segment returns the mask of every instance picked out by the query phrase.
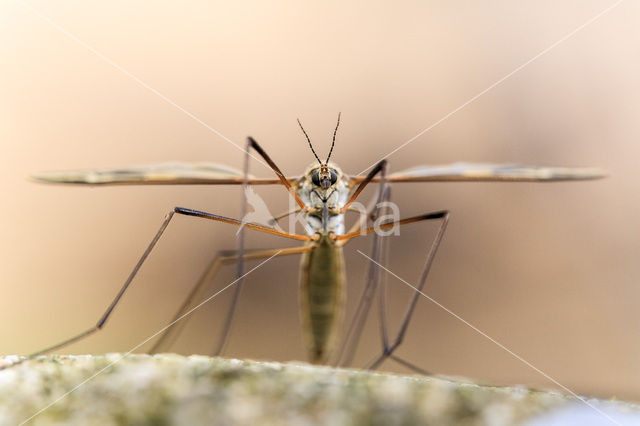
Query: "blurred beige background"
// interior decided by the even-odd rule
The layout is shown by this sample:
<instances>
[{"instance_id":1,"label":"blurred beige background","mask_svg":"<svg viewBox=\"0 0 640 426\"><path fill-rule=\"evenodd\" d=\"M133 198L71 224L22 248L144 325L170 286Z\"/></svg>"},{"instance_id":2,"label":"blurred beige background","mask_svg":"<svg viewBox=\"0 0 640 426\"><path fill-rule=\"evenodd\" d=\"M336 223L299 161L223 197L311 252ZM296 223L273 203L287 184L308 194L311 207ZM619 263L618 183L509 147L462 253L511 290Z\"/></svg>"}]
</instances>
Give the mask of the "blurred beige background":
<instances>
[{"instance_id":1,"label":"blurred beige background","mask_svg":"<svg viewBox=\"0 0 640 426\"><path fill-rule=\"evenodd\" d=\"M388 2L303 4L299 2L145 2L30 2L38 13L16 1L0 5L0 95L1 193L0 353L27 353L67 337L93 324L113 297L166 214L175 205L238 217L240 202L238 187L133 187L87 188L37 185L26 180L29 174L42 170L113 166L170 161L213 161L242 167L241 151L62 32L68 32L233 141L243 145L246 135L255 136L285 172L297 176L313 159L294 119L300 116L321 156L326 155L337 112L344 114L333 158L349 174L364 169L614 3L610 0L550 2ZM640 400L640 291L638 199L640 32L637 26L640 4L626 1L388 158L392 170L458 160L605 167L612 176L595 182L542 184L458 183L396 185L393 196L405 217L448 207L453 215L426 289L429 295L567 387L579 393ZM186 291L216 250L234 247L235 228L178 217L103 331L62 353L126 351L169 321ZM544 387L557 386L429 301L421 300L401 355L431 371L503 384L520 383ZM285 361L305 358L298 322L297 259L289 258L271 261L248 279L226 355ZM417 225L393 240L390 269L415 283L435 227ZM208 353L228 297L221 296L196 313L175 349L179 353ZM369 249L370 239L347 247L350 308L361 288L367 265L355 249ZM371 322L357 356L360 365L378 349L377 323ZM388 281L395 319L409 293L400 281ZM283 188L260 188L274 213L287 208ZM246 245L259 248L292 245L277 238L251 234ZM254 162L253 173L269 177L271 172ZM233 271L225 271L216 285L229 283ZM402 372L402 368L386 363L384 368Z\"/></svg>"}]
</instances>

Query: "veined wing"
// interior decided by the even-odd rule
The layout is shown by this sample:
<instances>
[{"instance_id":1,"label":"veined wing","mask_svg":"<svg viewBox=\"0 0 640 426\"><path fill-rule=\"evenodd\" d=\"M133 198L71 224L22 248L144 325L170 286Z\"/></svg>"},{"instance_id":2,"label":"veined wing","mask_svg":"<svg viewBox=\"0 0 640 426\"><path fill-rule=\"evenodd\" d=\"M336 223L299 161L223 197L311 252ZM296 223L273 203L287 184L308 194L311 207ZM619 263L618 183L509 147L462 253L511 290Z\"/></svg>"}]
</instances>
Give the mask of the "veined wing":
<instances>
[{"instance_id":1,"label":"veined wing","mask_svg":"<svg viewBox=\"0 0 640 426\"><path fill-rule=\"evenodd\" d=\"M528 166L509 164L498 164L466 163L460 162L447 165L419 166L402 171L393 173L387 176L388 182L410 182L483 181L508 181L541 182L596 179L606 177L606 172L598 168L577 168ZM363 180L366 176L357 176L353 178L356 183Z\"/></svg>"},{"instance_id":2,"label":"veined wing","mask_svg":"<svg viewBox=\"0 0 640 426\"><path fill-rule=\"evenodd\" d=\"M161 164L134 166L121 168L105 169L60 171L42 172L31 176L36 180L40 182L64 184L116 185L151 185L174 184L243 184L243 172L230 166L213 163L163 163ZM276 178L259 178L249 175L248 183L256 185L263 184L275 184L282 183ZM288 178L292 180L297 178Z\"/></svg>"}]
</instances>

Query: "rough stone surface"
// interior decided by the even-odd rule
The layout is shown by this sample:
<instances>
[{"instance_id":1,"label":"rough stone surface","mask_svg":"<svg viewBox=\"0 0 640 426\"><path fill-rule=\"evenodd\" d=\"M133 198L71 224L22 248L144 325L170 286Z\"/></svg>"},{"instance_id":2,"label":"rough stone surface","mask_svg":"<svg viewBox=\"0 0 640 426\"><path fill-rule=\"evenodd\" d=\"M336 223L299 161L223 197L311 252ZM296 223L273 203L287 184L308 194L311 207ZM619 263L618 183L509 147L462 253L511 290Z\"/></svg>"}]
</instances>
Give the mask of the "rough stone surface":
<instances>
[{"instance_id":1,"label":"rough stone surface","mask_svg":"<svg viewBox=\"0 0 640 426\"><path fill-rule=\"evenodd\" d=\"M167 354L154 356L109 354L104 356L55 356L43 357L0 371L0 425L32 424L37 425L327 425L503 425L574 424L570 418L573 408L585 416L578 425L640 424L640 409L632 404L588 400L589 405L556 392L532 390L520 387L497 387L424 376L405 376L295 364L284 364L192 356L188 357ZM15 361L16 357L0 358L0 364ZM561 423L554 423L554 412L564 417Z\"/></svg>"}]
</instances>

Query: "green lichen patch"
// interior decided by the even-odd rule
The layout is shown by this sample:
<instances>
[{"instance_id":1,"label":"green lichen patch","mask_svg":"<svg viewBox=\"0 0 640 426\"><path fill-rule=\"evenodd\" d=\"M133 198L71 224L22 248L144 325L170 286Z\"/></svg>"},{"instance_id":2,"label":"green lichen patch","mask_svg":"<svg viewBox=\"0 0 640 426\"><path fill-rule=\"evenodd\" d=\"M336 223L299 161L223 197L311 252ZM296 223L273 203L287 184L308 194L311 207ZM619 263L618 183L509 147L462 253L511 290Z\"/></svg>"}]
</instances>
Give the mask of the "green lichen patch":
<instances>
[{"instance_id":1,"label":"green lichen patch","mask_svg":"<svg viewBox=\"0 0 640 426\"><path fill-rule=\"evenodd\" d=\"M519 387L497 387L424 376L409 376L312 366L299 363L285 364L193 356L188 357L166 354L153 356L109 354L104 356L53 356L40 358L0 371L0 425L16 425L28 419L28 424L39 425L59 424L72 425L303 425L307 424L346 425L512 425L574 402L574 399L555 392L534 391Z\"/></svg>"}]
</instances>

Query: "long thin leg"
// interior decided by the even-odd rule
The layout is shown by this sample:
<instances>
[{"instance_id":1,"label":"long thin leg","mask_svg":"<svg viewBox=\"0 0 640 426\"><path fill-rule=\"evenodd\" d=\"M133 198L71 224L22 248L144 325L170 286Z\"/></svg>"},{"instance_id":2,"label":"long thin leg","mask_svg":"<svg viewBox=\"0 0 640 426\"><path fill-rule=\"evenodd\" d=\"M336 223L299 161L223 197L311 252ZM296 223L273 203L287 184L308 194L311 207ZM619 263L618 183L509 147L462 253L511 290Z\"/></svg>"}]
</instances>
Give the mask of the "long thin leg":
<instances>
[{"instance_id":1,"label":"long thin leg","mask_svg":"<svg viewBox=\"0 0 640 426\"><path fill-rule=\"evenodd\" d=\"M274 226L282 219L291 215L299 213L301 210L300 208L296 208L285 212L271 218L268 223L269 225Z\"/></svg>"},{"instance_id":2,"label":"long thin leg","mask_svg":"<svg viewBox=\"0 0 640 426\"><path fill-rule=\"evenodd\" d=\"M346 212L351 204L356 200L359 195L378 173L386 170L387 161L383 159L374 167L366 177L359 185L353 193L350 198L341 209L341 213ZM384 173L380 179L381 184L380 188L381 188L379 197L381 196L385 182Z\"/></svg>"},{"instance_id":3,"label":"long thin leg","mask_svg":"<svg viewBox=\"0 0 640 426\"><path fill-rule=\"evenodd\" d=\"M379 274L378 267L374 268L375 263L370 262L366 277L366 283L360 296L358 304L345 337L343 343L338 359L338 365L347 366L351 364L366 322L375 293L379 283ZM375 234L372 244L371 253L371 258L379 260L380 246L381 240L386 240L379 235Z\"/></svg>"},{"instance_id":4,"label":"long thin leg","mask_svg":"<svg viewBox=\"0 0 640 426\"><path fill-rule=\"evenodd\" d=\"M416 291L410 300L398 331L395 337L391 342L383 341L383 346L381 354L365 367L368 369L375 369L385 360L390 357L403 341L418 300L419 293L423 288L438 248L440 244L448 222L449 216L448 210L424 215L422 220L440 219L441 223L427 256L424 268L419 281ZM399 224L404 221L398 221Z\"/></svg>"},{"instance_id":5,"label":"long thin leg","mask_svg":"<svg viewBox=\"0 0 640 426\"><path fill-rule=\"evenodd\" d=\"M315 240L317 237L313 235L298 234L285 232L269 227L253 223L243 223L239 220L196 210L179 207L177 207L173 210L177 213L189 216L193 216L206 219L223 222L234 225L275 235L296 240L305 241Z\"/></svg>"},{"instance_id":6,"label":"long thin leg","mask_svg":"<svg viewBox=\"0 0 640 426\"><path fill-rule=\"evenodd\" d=\"M360 297L359 302L348 330L345 336L342 347L337 359L337 365L350 365L359 342L360 337L370 309L372 299L379 281L379 273L378 268L374 268L372 262L368 270L366 284ZM366 216L372 215L374 211L379 215L381 203L388 200L390 196L390 188L386 184L386 162L381 162L378 170L381 174L381 180L377 197L375 197L375 203L370 203ZM376 233L372 243L372 258L379 260L380 235ZM361 227L363 218L362 215L348 232L353 232ZM373 172L369 174L369 181L376 173ZM354 194L353 200L357 194Z\"/></svg>"},{"instance_id":7,"label":"long thin leg","mask_svg":"<svg viewBox=\"0 0 640 426\"><path fill-rule=\"evenodd\" d=\"M429 213L404 219L395 222L391 221L376 225L363 230L335 236L334 239L340 242L343 246L352 238L378 231L378 230L382 231L396 227L425 220L436 219L441 219L446 213L448 216L448 211L439 211L437 212Z\"/></svg>"},{"instance_id":8,"label":"long thin leg","mask_svg":"<svg viewBox=\"0 0 640 426\"><path fill-rule=\"evenodd\" d=\"M363 215L361 214L347 232L347 234L352 233L362 228L361 227L365 224L370 220L373 221L377 218L377 211L376 206L378 205L379 201L378 197L372 197L370 201L365 210L365 214ZM360 210L351 207L347 210L356 211L362 213ZM387 188L391 188L388 185Z\"/></svg>"},{"instance_id":9,"label":"long thin leg","mask_svg":"<svg viewBox=\"0 0 640 426\"><path fill-rule=\"evenodd\" d=\"M28 355L24 358L8 365L0 366L0 370L13 366L33 358L67 346L80 340L94 333L103 328L108 319L119 302L160 238L163 234L173 217L175 213L190 216L199 217L231 224L239 226L242 225L241 221L234 219L195 210L187 209L179 207L175 207L166 217L152 240L135 266L119 291L95 325L84 331L74 336L56 344L37 351ZM256 230L297 240L309 240L312 238L306 235L292 234L274 230L260 225L252 224L244 224L247 228Z\"/></svg>"},{"instance_id":10,"label":"long thin leg","mask_svg":"<svg viewBox=\"0 0 640 426\"><path fill-rule=\"evenodd\" d=\"M379 281L379 286L378 299L380 336L382 341L382 346L384 347L388 346L389 336L387 324L387 274L381 274ZM384 238L381 242L381 254L382 264L387 265L389 258L389 238ZM371 261L370 266L377 266Z\"/></svg>"},{"instance_id":11,"label":"long thin leg","mask_svg":"<svg viewBox=\"0 0 640 426\"><path fill-rule=\"evenodd\" d=\"M393 360L399 364L419 374L433 376L433 374L428 371L421 368L412 363L401 358L395 355L389 355L389 358Z\"/></svg>"},{"instance_id":12,"label":"long thin leg","mask_svg":"<svg viewBox=\"0 0 640 426\"><path fill-rule=\"evenodd\" d=\"M221 354L228 340L234 316L244 281L243 277L244 267L244 227L241 227L238 233L238 241L237 250L238 254L237 271L238 282L234 289L231 303L230 303L219 340L212 352L213 356ZM249 136L247 142L243 173L242 198L241 212L243 219L247 212L247 205L246 190L248 185L250 158L249 151L252 147L259 153L272 169L289 192L295 199L301 209L306 209L306 206L279 168L254 139Z\"/></svg>"},{"instance_id":13,"label":"long thin leg","mask_svg":"<svg viewBox=\"0 0 640 426\"><path fill-rule=\"evenodd\" d=\"M283 184L296 201L300 208L306 211L308 208L300 198L296 192L287 179L275 163L266 153L262 148L253 138L249 137L248 140L248 147L255 149L263 158L272 169Z\"/></svg>"},{"instance_id":14,"label":"long thin leg","mask_svg":"<svg viewBox=\"0 0 640 426\"><path fill-rule=\"evenodd\" d=\"M172 325L164 331L157 341L149 351L152 354L168 350L178 337L191 317L187 317L180 321L176 320L181 317L195 304L204 297L203 294L215 278L221 266L237 261L239 255L237 251L220 251L215 256L188 295L170 323ZM297 247L281 249L258 250L249 252L244 254L244 260L251 260L271 257L277 253L278 257L282 256L302 253L311 249L309 246L301 246ZM224 328L221 332L220 337L225 335ZM218 341L216 348L221 344Z\"/></svg>"},{"instance_id":15,"label":"long thin leg","mask_svg":"<svg viewBox=\"0 0 640 426\"><path fill-rule=\"evenodd\" d=\"M244 227L241 226L237 234L238 239L237 244L237 252L238 260L237 264L236 277L238 281L234 289L231 302L228 308L227 313L219 339L212 353L219 356L227 342L236 308L244 281L243 277L244 269L244 235L245 237ZM254 142L250 137L246 144L243 172L243 178L241 202L241 216L244 221L247 213L247 194L250 159L249 149Z\"/></svg>"},{"instance_id":16,"label":"long thin leg","mask_svg":"<svg viewBox=\"0 0 640 426\"><path fill-rule=\"evenodd\" d=\"M174 214L173 210L166 217L150 243L115 297L94 326L74 336L63 341L30 354L25 358L14 363L3 366L0 366L0 370L7 368L33 358L67 346L80 340L96 332L102 328L138 272L169 224Z\"/></svg>"}]
</instances>

